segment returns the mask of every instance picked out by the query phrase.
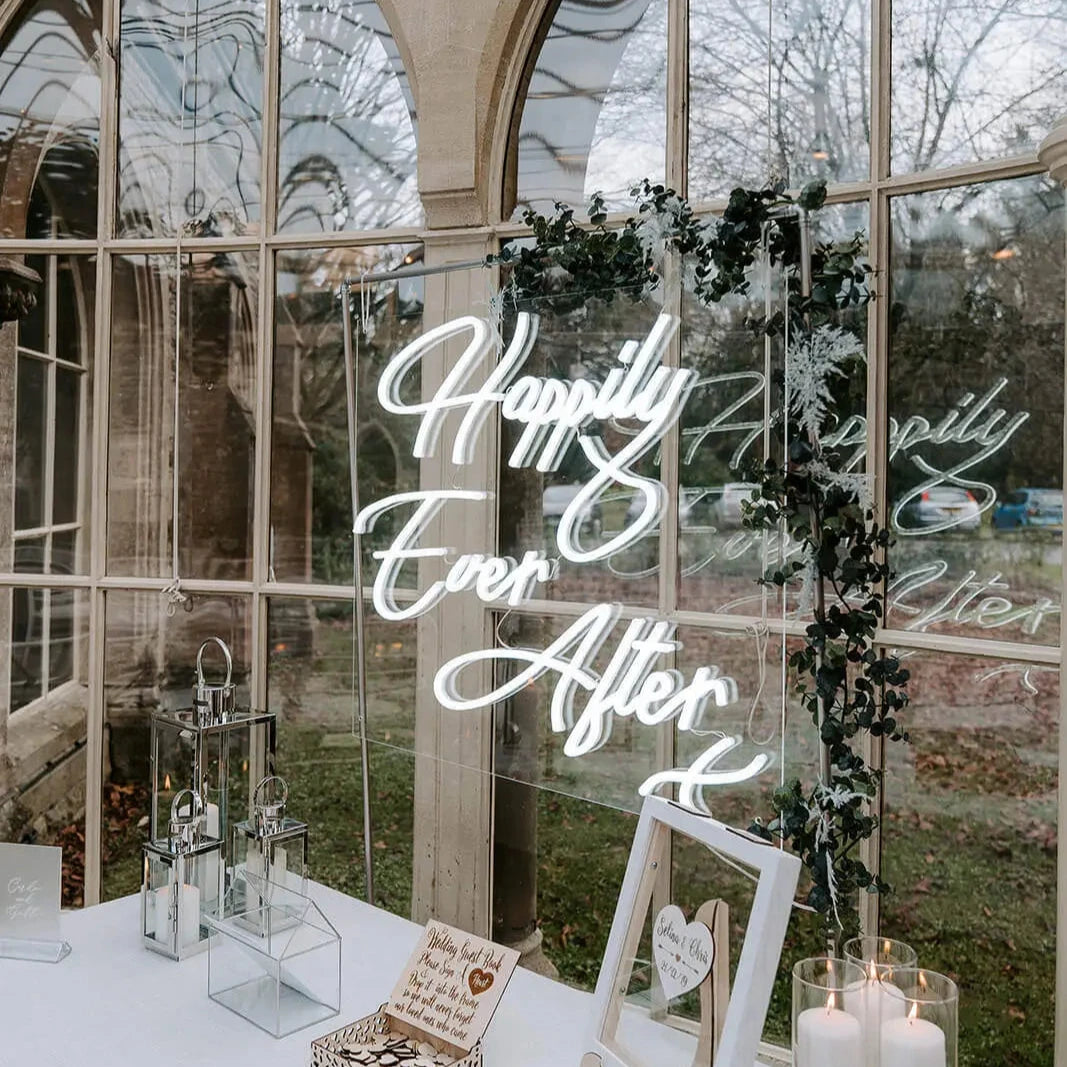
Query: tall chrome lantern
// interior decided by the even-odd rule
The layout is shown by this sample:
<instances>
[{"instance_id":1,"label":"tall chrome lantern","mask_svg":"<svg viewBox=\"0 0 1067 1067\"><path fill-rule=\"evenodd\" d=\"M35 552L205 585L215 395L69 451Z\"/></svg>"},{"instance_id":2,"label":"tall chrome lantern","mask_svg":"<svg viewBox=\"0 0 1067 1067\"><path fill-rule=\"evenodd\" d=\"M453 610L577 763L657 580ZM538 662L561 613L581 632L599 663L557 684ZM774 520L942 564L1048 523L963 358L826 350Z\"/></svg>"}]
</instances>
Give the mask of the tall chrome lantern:
<instances>
[{"instance_id":1,"label":"tall chrome lantern","mask_svg":"<svg viewBox=\"0 0 1067 1067\"><path fill-rule=\"evenodd\" d=\"M195 791L203 803L204 835L222 841L222 861L218 869L220 897L227 888L227 855L233 824L251 816L251 784L273 773L276 741L275 715L237 707L230 650L222 639L213 636L199 647L191 708L154 712L151 722L151 763L152 797L150 836L154 842L164 836L161 818L176 795L187 789ZM204 653L214 645L222 652L226 670L222 682L209 682L204 675Z\"/></svg>"},{"instance_id":2,"label":"tall chrome lantern","mask_svg":"<svg viewBox=\"0 0 1067 1067\"><path fill-rule=\"evenodd\" d=\"M222 842L204 833L204 803L197 792L183 788L172 800L166 837L144 844L141 889L141 927L145 946L177 961L202 950L206 945L211 930L202 916L218 912Z\"/></svg>"}]
</instances>

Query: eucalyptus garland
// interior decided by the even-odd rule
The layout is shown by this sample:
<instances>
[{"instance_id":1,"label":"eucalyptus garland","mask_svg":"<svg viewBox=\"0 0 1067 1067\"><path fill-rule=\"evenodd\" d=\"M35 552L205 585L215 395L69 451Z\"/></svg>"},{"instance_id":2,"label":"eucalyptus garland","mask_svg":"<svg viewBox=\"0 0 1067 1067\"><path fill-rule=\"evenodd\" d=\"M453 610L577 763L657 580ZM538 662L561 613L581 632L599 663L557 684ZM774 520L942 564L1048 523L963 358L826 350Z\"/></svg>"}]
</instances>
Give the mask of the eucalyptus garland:
<instances>
[{"instance_id":1,"label":"eucalyptus garland","mask_svg":"<svg viewBox=\"0 0 1067 1067\"><path fill-rule=\"evenodd\" d=\"M864 361L864 345L843 324L871 299L863 233L839 242L812 242L809 273L802 270L801 215L817 212L825 201L825 184L813 182L793 198L781 187L733 190L721 217L701 219L676 192L646 180L633 190L637 213L623 224L609 226L605 200L592 197L586 222L561 203L549 217L529 209L523 216L534 240L509 247L488 260L509 268L503 300L519 304L548 297L557 312L577 309L594 293L605 302L639 297L663 284L664 265L673 261L692 294L705 306L749 291L751 269L765 252L786 278L788 311L749 320L754 332L790 340L787 368L774 382L779 398L772 422L775 453L744 473L757 487L745 506L744 523L749 529L785 529L802 550L759 580L764 584L796 591L798 615L811 614L803 646L789 658L792 685L817 730L822 753L819 771L809 784L794 779L774 792L770 817L753 821L752 831L767 839L781 838L800 855L810 877L807 904L823 917L829 938L850 937L858 930L858 892L885 893L890 887L867 868L857 854L859 844L873 835L879 822L872 812L881 786L881 773L866 764L863 739L908 740L898 717L907 704L908 670L873 646L876 628L883 615L890 531L875 524L865 477L846 470L846 460L824 440L835 421L836 396L855 365Z\"/></svg>"}]
</instances>

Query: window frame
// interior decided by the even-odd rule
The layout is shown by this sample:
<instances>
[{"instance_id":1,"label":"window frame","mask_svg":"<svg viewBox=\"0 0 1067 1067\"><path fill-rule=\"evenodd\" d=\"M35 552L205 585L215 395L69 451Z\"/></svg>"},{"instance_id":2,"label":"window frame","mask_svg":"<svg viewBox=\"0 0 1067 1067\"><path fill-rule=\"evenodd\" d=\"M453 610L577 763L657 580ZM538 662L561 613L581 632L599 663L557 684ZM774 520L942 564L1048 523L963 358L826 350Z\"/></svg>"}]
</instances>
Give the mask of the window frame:
<instances>
[{"instance_id":1,"label":"window frame","mask_svg":"<svg viewBox=\"0 0 1067 1067\"><path fill-rule=\"evenodd\" d=\"M262 99L261 218L257 233L225 238L117 238L118 76L113 41L119 40L119 0L102 0L101 31L107 46L100 55L99 194L97 236L93 239L0 239L0 254L95 255L95 315L89 370L93 383L91 403L82 390L88 440L82 454L84 469L99 473L107 470L112 260L128 253L239 252L256 255L260 282L255 327L256 371L252 568L249 580L182 580L185 591L251 597L251 702L266 705L268 650L268 602L278 598L330 601L352 599L350 586L274 581L269 564L274 305L277 255L285 250L423 243L427 268L481 256L529 230L500 211L506 168L501 148L487 146L489 201L499 209L488 225L427 233L421 225L349 233L277 233L280 49L280 3L267 3ZM882 522L887 470L890 221L892 201L898 196L1045 173L1035 152L914 173L890 173L890 1L870 0L870 168L867 179L829 187L828 204L867 204L875 299L868 318L867 468L880 488L875 513ZM88 709L85 901L100 900L104 729L105 597L111 591L163 591L170 580L107 573L107 479L97 475L83 493L88 566L83 575L0 572L0 587L81 590L88 600ZM688 0L668 0L666 173L668 184L684 193L687 187L688 95ZM1060 667L1067 630L1062 625L1059 645L1039 645L880 628L875 638L878 649L924 650ZM742 630L749 618L681 610L677 603L677 528L666 522L660 541L659 615L684 627ZM478 881L450 918L465 910L473 930L488 928L492 844L486 836L470 845L478 864L465 875ZM529 79L525 76L557 5L543 0L523 16L526 32L516 34L516 71L509 73L513 100ZM416 728L433 735L436 749L467 743L486 767L491 767L492 731L480 730L473 744L431 710L432 695L421 691ZM471 286L427 279L425 327L471 310ZM441 631L493 634L492 608L457 608ZM495 436L468 471L472 485L495 487ZM576 616L588 606L579 602L532 600L513 611ZM477 527L465 522L466 535L495 545L497 519L488 508ZM419 668L439 663L443 646L420 630ZM1058 911L1060 929L1067 931L1067 866L1061 865ZM676 509L679 489L676 465L663 467L672 509ZM878 928L878 897L863 898L865 928ZM480 792L475 799L480 831L491 824L491 804ZM1061 947L1060 1003L1067 997L1067 943ZM2 11L9 27L27 8L10 1ZM665 768L673 756L671 738L664 731L659 750ZM517 134L522 98L502 122ZM864 852L868 863L877 865L881 844L876 836ZM694 205L700 212L721 212L725 202L715 199ZM664 455L676 454L677 428L664 442ZM416 892L415 916L431 903ZM879 765L881 747L872 743L868 759ZM787 621L785 632L801 635L804 625ZM667 359L677 365L680 351L672 346ZM429 463L422 469L428 481L437 473ZM1061 823L1067 823L1067 807L1061 800ZM430 788L417 803L433 802ZM615 213L608 220L622 222L627 213ZM1061 755L1067 745L1061 728Z\"/></svg>"}]
</instances>

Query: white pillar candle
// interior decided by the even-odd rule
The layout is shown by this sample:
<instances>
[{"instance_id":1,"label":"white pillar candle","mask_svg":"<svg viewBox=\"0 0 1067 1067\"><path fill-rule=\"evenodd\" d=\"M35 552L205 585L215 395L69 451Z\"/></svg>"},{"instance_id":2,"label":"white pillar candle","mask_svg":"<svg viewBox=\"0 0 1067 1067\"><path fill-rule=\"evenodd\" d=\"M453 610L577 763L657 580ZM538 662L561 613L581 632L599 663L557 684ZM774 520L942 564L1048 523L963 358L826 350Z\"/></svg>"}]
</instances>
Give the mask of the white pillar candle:
<instances>
[{"instance_id":1,"label":"white pillar candle","mask_svg":"<svg viewBox=\"0 0 1067 1067\"><path fill-rule=\"evenodd\" d=\"M195 886L184 885L181 892L182 920L182 947L187 947L196 943L199 939L200 915L200 892ZM171 931L173 927L174 917L171 911L172 887L157 888L154 893L154 936L156 940L167 945L171 944Z\"/></svg>"},{"instance_id":2,"label":"white pillar candle","mask_svg":"<svg viewBox=\"0 0 1067 1067\"><path fill-rule=\"evenodd\" d=\"M206 858L205 867L204 905L210 907L214 905L224 890L220 878L220 866L218 853L212 853ZM220 835L220 821L219 808L217 804L209 803L205 805L205 832L207 836L218 839Z\"/></svg>"},{"instance_id":3,"label":"white pillar candle","mask_svg":"<svg viewBox=\"0 0 1067 1067\"><path fill-rule=\"evenodd\" d=\"M912 1016L891 1019L883 1023L881 1031L881 1067L946 1067L946 1043L944 1031L933 1022Z\"/></svg>"},{"instance_id":4,"label":"white pillar candle","mask_svg":"<svg viewBox=\"0 0 1067 1067\"><path fill-rule=\"evenodd\" d=\"M831 1003L824 1007L818 1007L804 1010L797 1018L797 1042L795 1050L795 1067L856 1067L864 1062L864 1044L860 1021L854 1015L842 1010L836 1010Z\"/></svg>"},{"instance_id":5,"label":"white pillar candle","mask_svg":"<svg viewBox=\"0 0 1067 1067\"><path fill-rule=\"evenodd\" d=\"M879 1046L880 1026L889 1019L905 1017L905 1007L903 998L893 995L883 987L876 977L869 977L865 980L850 984L844 994L844 1009L861 1022L867 1067L879 1067Z\"/></svg>"}]
</instances>

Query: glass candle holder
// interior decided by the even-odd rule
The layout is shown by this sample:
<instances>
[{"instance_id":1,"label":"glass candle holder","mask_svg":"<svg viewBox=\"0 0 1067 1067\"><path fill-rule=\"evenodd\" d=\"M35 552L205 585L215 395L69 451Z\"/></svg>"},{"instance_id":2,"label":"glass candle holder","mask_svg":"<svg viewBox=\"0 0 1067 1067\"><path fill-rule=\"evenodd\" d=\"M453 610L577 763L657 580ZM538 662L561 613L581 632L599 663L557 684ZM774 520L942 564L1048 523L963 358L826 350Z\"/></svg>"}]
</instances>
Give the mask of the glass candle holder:
<instances>
[{"instance_id":1,"label":"glass candle holder","mask_svg":"<svg viewBox=\"0 0 1067 1067\"><path fill-rule=\"evenodd\" d=\"M957 1067L958 1025L958 987L950 978L932 971L914 968L895 968L880 978L883 1010L880 1031L880 1067Z\"/></svg>"},{"instance_id":2,"label":"glass candle holder","mask_svg":"<svg viewBox=\"0 0 1067 1067\"><path fill-rule=\"evenodd\" d=\"M880 980L900 968L916 968L918 956L912 947L901 941L869 935L852 938L844 944L844 957L862 967L866 976L864 987L860 990L849 992L846 997L846 1009L859 1017L863 1026L866 1050L865 1061L866 1067L880 1067L880 1026L886 1019L902 1013L902 1006L896 998L890 999L883 990Z\"/></svg>"},{"instance_id":3,"label":"glass candle holder","mask_svg":"<svg viewBox=\"0 0 1067 1067\"><path fill-rule=\"evenodd\" d=\"M850 997L857 1002L865 987L866 978L862 967L852 961L830 957L816 957L798 962L793 968L792 1041L795 1067L854 1067L865 1062L869 1040L860 1017L848 1009Z\"/></svg>"}]
</instances>

